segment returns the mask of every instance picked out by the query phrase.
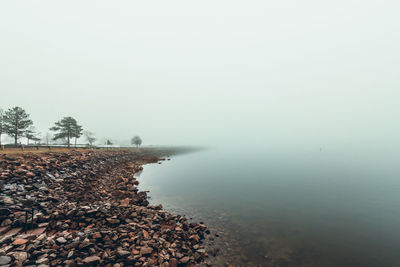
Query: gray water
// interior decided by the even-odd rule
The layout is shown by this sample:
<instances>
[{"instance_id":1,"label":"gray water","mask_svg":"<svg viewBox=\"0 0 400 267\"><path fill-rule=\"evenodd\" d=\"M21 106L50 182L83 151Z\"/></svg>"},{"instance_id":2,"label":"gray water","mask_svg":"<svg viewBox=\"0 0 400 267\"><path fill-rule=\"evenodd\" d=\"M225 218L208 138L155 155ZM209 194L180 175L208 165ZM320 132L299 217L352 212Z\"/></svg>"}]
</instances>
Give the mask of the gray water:
<instances>
[{"instance_id":1,"label":"gray water","mask_svg":"<svg viewBox=\"0 0 400 267\"><path fill-rule=\"evenodd\" d=\"M146 165L140 179L140 190L150 190L151 203L156 204L161 203L167 210L182 213L196 220L202 220L215 232L220 233L215 242L221 249L219 260L233 263L237 265L286 266L400 266L400 168L397 163L399 155L394 153L388 154L384 152L371 154L364 151L340 152L317 148L303 151L274 153L267 151L253 151L212 149L195 153L176 156L160 164Z\"/></svg>"}]
</instances>

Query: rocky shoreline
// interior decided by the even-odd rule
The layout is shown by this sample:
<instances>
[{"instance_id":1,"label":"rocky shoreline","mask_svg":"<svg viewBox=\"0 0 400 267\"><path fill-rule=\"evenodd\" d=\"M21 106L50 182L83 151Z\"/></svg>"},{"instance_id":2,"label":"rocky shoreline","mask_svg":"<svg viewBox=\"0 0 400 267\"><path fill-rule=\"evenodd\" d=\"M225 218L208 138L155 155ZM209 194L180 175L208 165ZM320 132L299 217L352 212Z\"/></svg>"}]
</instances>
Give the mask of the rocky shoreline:
<instances>
[{"instance_id":1,"label":"rocky shoreline","mask_svg":"<svg viewBox=\"0 0 400 267\"><path fill-rule=\"evenodd\" d=\"M0 266L115 266L183 266L202 265L208 255L202 241L209 232L204 224L190 222L183 216L172 214L163 210L161 206L149 205L146 192L140 192L137 187L138 183L133 174L143 169L142 164L159 162L159 158L174 152L167 150L148 150L140 151L124 150L102 151L75 151L35 154L31 153L10 155L4 154L0 155Z\"/></svg>"}]
</instances>

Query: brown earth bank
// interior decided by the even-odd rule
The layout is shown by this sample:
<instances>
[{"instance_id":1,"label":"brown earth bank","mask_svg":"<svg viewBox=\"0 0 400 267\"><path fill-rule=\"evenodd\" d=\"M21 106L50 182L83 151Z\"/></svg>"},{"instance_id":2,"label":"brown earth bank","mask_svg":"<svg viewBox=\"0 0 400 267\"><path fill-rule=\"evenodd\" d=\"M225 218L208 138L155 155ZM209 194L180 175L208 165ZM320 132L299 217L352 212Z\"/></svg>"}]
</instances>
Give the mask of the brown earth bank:
<instances>
[{"instance_id":1,"label":"brown earth bank","mask_svg":"<svg viewBox=\"0 0 400 267\"><path fill-rule=\"evenodd\" d=\"M179 152L188 150L160 149L118 150L78 150L60 152L12 154L0 154L0 266L123 266L181 266L206 265L204 261L208 255L202 241L209 232L205 225L188 221L184 216L174 215L163 210L161 206L149 205L146 192L140 192L137 187L138 183L133 174L142 170L143 164L159 162L160 158Z\"/></svg>"}]
</instances>

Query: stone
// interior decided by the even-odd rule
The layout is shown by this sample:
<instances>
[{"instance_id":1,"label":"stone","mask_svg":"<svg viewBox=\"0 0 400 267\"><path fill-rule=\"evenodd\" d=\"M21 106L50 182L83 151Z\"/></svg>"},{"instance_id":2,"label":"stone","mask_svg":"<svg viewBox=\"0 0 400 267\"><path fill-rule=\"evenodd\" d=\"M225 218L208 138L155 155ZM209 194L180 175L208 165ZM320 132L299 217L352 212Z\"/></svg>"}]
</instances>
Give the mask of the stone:
<instances>
[{"instance_id":1,"label":"stone","mask_svg":"<svg viewBox=\"0 0 400 267\"><path fill-rule=\"evenodd\" d=\"M61 244L63 244L67 242L67 241L64 237L60 237L56 239L57 242Z\"/></svg>"},{"instance_id":2,"label":"stone","mask_svg":"<svg viewBox=\"0 0 400 267\"><path fill-rule=\"evenodd\" d=\"M119 249L118 248L117 253L120 257L124 257L130 255L130 252L125 250Z\"/></svg>"},{"instance_id":3,"label":"stone","mask_svg":"<svg viewBox=\"0 0 400 267\"><path fill-rule=\"evenodd\" d=\"M177 267L178 263L178 260L175 258L171 258L169 261L169 266L172 267Z\"/></svg>"},{"instance_id":4,"label":"stone","mask_svg":"<svg viewBox=\"0 0 400 267\"><path fill-rule=\"evenodd\" d=\"M107 221L112 224L119 224L120 222L120 220L119 219L111 218L107 218Z\"/></svg>"},{"instance_id":5,"label":"stone","mask_svg":"<svg viewBox=\"0 0 400 267\"><path fill-rule=\"evenodd\" d=\"M28 258L28 254L25 252L14 252L11 254L15 259L17 261L23 263Z\"/></svg>"},{"instance_id":6,"label":"stone","mask_svg":"<svg viewBox=\"0 0 400 267\"><path fill-rule=\"evenodd\" d=\"M92 236L92 238L96 239L100 239L102 237L101 233L97 232L95 232Z\"/></svg>"},{"instance_id":7,"label":"stone","mask_svg":"<svg viewBox=\"0 0 400 267\"><path fill-rule=\"evenodd\" d=\"M17 239L12 242L13 245L22 245L27 243L29 241L25 239Z\"/></svg>"},{"instance_id":8,"label":"stone","mask_svg":"<svg viewBox=\"0 0 400 267\"><path fill-rule=\"evenodd\" d=\"M87 150L83 152L75 150L63 152L13 154L11 158L0 153L0 160L2 168L0 206L6 202L23 208L35 204L33 223L38 228L24 232L19 228L13 227L25 224L25 211L11 211L0 207L0 259L6 262L11 259L7 264L19 266L105 266L109 267L138 266L173 266L193 264L201 264L207 255L201 243L207 228L203 225L190 222L183 216L177 216L163 210L161 205L150 205L146 191L139 191L138 182L134 175L143 169L142 164L159 161L157 156L146 156L146 151L142 156L140 151L133 153L128 150ZM28 213L28 223L31 217Z\"/></svg>"},{"instance_id":9,"label":"stone","mask_svg":"<svg viewBox=\"0 0 400 267\"><path fill-rule=\"evenodd\" d=\"M40 235L47 229L44 227L40 227L42 228L37 228L32 230L28 230L27 233L27 235Z\"/></svg>"},{"instance_id":10,"label":"stone","mask_svg":"<svg viewBox=\"0 0 400 267\"><path fill-rule=\"evenodd\" d=\"M36 264L45 264L49 262L49 259L44 257L42 258L41 258L37 260L36 259Z\"/></svg>"},{"instance_id":11,"label":"stone","mask_svg":"<svg viewBox=\"0 0 400 267\"><path fill-rule=\"evenodd\" d=\"M128 207L130 204L130 199L128 198L126 198L122 200L120 205L122 206L120 207Z\"/></svg>"},{"instance_id":12,"label":"stone","mask_svg":"<svg viewBox=\"0 0 400 267\"><path fill-rule=\"evenodd\" d=\"M10 263L12 259L10 258L12 257L6 256L0 256L0 266L2 265L6 265Z\"/></svg>"},{"instance_id":13,"label":"stone","mask_svg":"<svg viewBox=\"0 0 400 267\"><path fill-rule=\"evenodd\" d=\"M70 258L74 255L74 251L70 251L67 256L67 258Z\"/></svg>"},{"instance_id":14,"label":"stone","mask_svg":"<svg viewBox=\"0 0 400 267\"><path fill-rule=\"evenodd\" d=\"M140 254L144 255L151 254L153 250L151 247L142 247L140 250Z\"/></svg>"},{"instance_id":15,"label":"stone","mask_svg":"<svg viewBox=\"0 0 400 267\"><path fill-rule=\"evenodd\" d=\"M146 230L142 230L144 238L147 239L151 236L149 234Z\"/></svg>"},{"instance_id":16,"label":"stone","mask_svg":"<svg viewBox=\"0 0 400 267\"><path fill-rule=\"evenodd\" d=\"M87 264L91 264L96 263L100 261L100 257L96 256L90 256L85 258L84 257L83 262Z\"/></svg>"},{"instance_id":17,"label":"stone","mask_svg":"<svg viewBox=\"0 0 400 267\"><path fill-rule=\"evenodd\" d=\"M10 197L4 196L2 200L3 200L3 203L7 205L11 205L15 203L14 202L12 198Z\"/></svg>"},{"instance_id":18,"label":"stone","mask_svg":"<svg viewBox=\"0 0 400 267\"><path fill-rule=\"evenodd\" d=\"M180 259L181 264L182 263L185 264L189 262L190 258L187 256L186 256Z\"/></svg>"}]
</instances>

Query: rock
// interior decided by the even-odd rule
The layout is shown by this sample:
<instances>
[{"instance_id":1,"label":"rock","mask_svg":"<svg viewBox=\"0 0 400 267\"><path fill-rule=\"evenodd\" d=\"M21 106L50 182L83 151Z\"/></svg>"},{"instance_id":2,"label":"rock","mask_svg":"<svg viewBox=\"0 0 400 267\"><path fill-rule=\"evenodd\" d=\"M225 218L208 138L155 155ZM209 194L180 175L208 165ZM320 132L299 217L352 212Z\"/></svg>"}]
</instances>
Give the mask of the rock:
<instances>
[{"instance_id":1,"label":"rock","mask_svg":"<svg viewBox=\"0 0 400 267\"><path fill-rule=\"evenodd\" d=\"M60 237L56 239L57 242L61 244L63 244L67 242L67 241L64 237Z\"/></svg>"},{"instance_id":2,"label":"rock","mask_svg":"<svg viewBox=\"0 0 400 267\"><path fill-rule=\"evenodd\" d=\"M35 175L35 174L31 172L27 172L25 175L28 177L34 177Z\"/></svg>"},{"instance_id":3,"label":"rock","mask_svg":"<svg viewBox=\"0 0 400 267\"><path fill-rule=\"evenodd\" d=\"M107 221L112 224L119 224L120 222L120 220L119 219L111 218L107 218Z\"/></svg>"},{"instance_id":4,"label":"rock","mask_svg":"<svg viewBox=\"0 0 400 267\"><path fill-rule=\"evenodd\" d=\"M142 247L140 250L140 254L144 255L151 254L153 250L151 247Z\"/></svg>"},{"instance_id":5,"label":"rock","mask_svg":"<svg viewBox=\"0 0 400 267\"><path fill-rule=\"evenodd\" d=\"M120 207L126 207L130 205L130 199L128 198L126 198L122 200L120 205L122 206Z\"/></svg>"},{"instance_id":6,"label":"rock","mask_svg":"<svg viewBox=\"0 0 400 267\"><path fill-rule=\"evenodd\" d=\"M180 259L181 264L182 263L185 264L189 262L190 258L187 256L186 256Z\"/></svg>"},{"instance_id":7,"label":"rock","mask_svg":"<svg viewBox=\"0 0 400 267\"><path fill-rule=\"evenodd\" d=\"M100 239L102 237L101 233L97 232L95 232L92 236L92 238L96 239Z\"/></svg>"},{"instance_id":8,"label":"rock","mask_svg":"<svg viewBox=\"0 0 400 267\"><path fill-rule=\"evenodd\" d=\"M130 252L125 250L119 249L118 248L117 253L120 257L124 257L130 255Z\"/></svg>"},{"instance_id":9,"label":"rock","mask_svg":"<svg viewBox=\"0 0 400 267\"><path fill-rule=\"evenodd\" d=\"M6 205L10 205L14 204L14 202L12 198L10 197L4 196L2 199L3 203Z\"/></svg>"},{"instance_id":10,"label":"rock","mask_svg":"<svg viewBox=\"0 0 400 267\"><path fill-rule=\"evenodd\" d=\"M36 259L36 264L45 264L49 262L49 259L44 257L45 258L41 258L37 260Z\"/></svg>"},{"instance_id":11,"label":"rock","mask_svg":"<svg viewBox=\"0 0 400 267\"><path fill-rule=\"evenodd\" d=\"M6 265L10 263L12 259L10 258L12 257L6 256L0 256L0 265Z\"/></svg>"},{"instance_id":12,"label":"rock","mask_svg":"<svg viewBox=\"0 0 400 267\"><path fill-rule=\"evenodd\" d=\"M169 261L169 266L172 267L177 267L178 263L178 260L175 258L171 258Z\"/></svg>"},{"instance_id":13,"label":"rock","mask_svg":"<svg viewBox=\"0 0 400 267\"><path fill-rule=\"evenodd\" d=\"M29 241L25 239L17 239L12 242L13 245L22 245L27 243Z\"/></svg>"},{"instance_id":14,"label":"rock","mask_svg":"<svg viewBox=\"0 0 400 267\"><path fill-rule=\"evenodd\" d=\"M28 254L25 252L14 252L11 254L15 259L17 261L23 263L28 258Z\"/></svg>"},{"instance_id":15,"label":"rock","mask_svg":"<svg viewBox=\"0 0 400 267\"><path fill-rule=\"evenodd\" d=\"M96 256L90 256L83 259L83 261L84 263L89 264L98 263L100 261L100 257Z\"/></svg>"},{"instance_id":16,"label":"rock","mask_svg":"<svg viewBox=\"0 0 400 267\"><path fill-rule=\"evenodd\" d=\"M148 239L150 236L146 230L142 230L143 234L143 237L146 239Z\"/></svg>"},{"instance_id":17,"label":"rock","mask_svg":"<svg viewBox=\"0 0 400 267\"><path fill-rule=\"evenodd\" d=\"M88 150L84 152L72 150L66 152L57 152L34 154L27 153L10 157L0 154L1 169L0 188L0 207L11 204L20 207L35 207L32 224L33 230L23 231L19 226L25 225L25 211L12 211L6 208L0 208L0 260L14 266L73 266L94 265L111 267L134 266L172 266L201 263L207 255L201 243L207 230L204 225L189 222L185 217L174 215L163 210L161 205L149 205L147 193L138 189L138 181L133 175L143 169L142 163L157 162L159 157L142 155L127 150L99 151ZM29 227L31 226L31 214L27 208Z\"/></svg>"}]
</instances>

